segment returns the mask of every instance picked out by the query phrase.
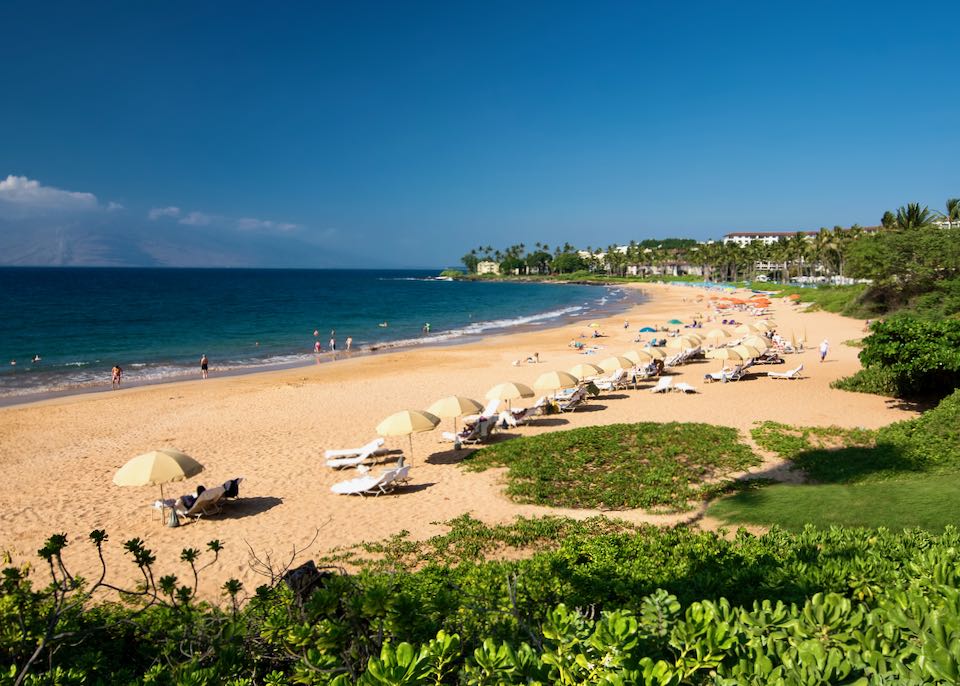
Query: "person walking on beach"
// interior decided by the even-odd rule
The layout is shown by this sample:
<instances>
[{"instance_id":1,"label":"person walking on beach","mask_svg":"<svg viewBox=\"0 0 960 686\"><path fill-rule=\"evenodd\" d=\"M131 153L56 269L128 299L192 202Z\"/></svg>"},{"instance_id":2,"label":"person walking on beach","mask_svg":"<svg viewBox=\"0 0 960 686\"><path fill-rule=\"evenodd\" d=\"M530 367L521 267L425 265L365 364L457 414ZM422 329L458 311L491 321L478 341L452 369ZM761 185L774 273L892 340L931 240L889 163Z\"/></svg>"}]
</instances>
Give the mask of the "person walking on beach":
<instances>
[{"instance_id":1,"label":"person walking on beach","mask_svg":"<svg viewBox=\"0 0 960 686\"><path fill-rule=\"evenodd\" d=\"M122 378L123 370L119 365L114 365L112 372L112 388L116 389L120 387Z\"/></svg>"},{"instance_id":2,"label":"person walking on beach","mask_svg":"<svg viewBox=\"0 0 960 686\"><path fill-rule=\"evenodd\" d=\"M314 349L314 353L318 354L322 352L321 342L318 340L315 341Z\"/></svg>"},{"instance_id":3,"label":"person walking on beach","mask_svg":"<svg viewBox=\"0 0 960 686\"><path fill-rule=\"evenodd\" d=\"M819 346L820 360L821 364L823 362L828 352L829 348L829 343L827 339L824 339Z\"/></svg>"},{"instance_id":4,"label":"person walking on beach","mask_svg":"<svg viewBox=\"0 0 960 686\"><path fill-rule=\"evenodd\" d=\"M202 379L208 379L208 368L209 364L206 354L203 354L200 360L201 371Z\"/></svg>"},{"instance_id":5,"label":"person walking on beach","mask_svg":"<svg viewBox=\"0 0 960 686\"><path fill-rule=\"evenodd\" d=\"M353 341L352 337L348 336L346 340L346 349L347 351L351 351L352 347L352 343Z\"/></svg>"}]
</instances>

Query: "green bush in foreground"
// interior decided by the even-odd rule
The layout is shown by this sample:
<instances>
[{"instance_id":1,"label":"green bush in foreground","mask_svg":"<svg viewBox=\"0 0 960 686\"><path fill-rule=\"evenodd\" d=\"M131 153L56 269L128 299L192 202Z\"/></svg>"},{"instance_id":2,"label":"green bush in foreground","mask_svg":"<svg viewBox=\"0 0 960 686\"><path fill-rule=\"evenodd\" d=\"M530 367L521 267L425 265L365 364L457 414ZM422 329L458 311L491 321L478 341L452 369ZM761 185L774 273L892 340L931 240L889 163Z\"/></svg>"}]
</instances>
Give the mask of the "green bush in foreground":
<instances>
[{"instance_id":1,"label":"green bush in foreground","mask_svg":"<svg viewBox=\"0 0 960 686\"><path fill-rule=\"evenodd\" d=\"M474 453L463 463L466 468L479 471L492 467L507 466L507 494L516 501L562 507L615 509L634 508L669 508L673 510L689 510L690 502L716 488L704 486L705 482L760 463L759 458L740 442L736 429L696 423L638 423L583 428L525 437L489 446Z\"/></svg>"},{"instance_id":2,"label":"green bush in foreground","mask_svg":"<svg viewBox=\"0 0 960 686\"><path fill-rule=\"evenodd\" d=\"M936 537L916 530L897 534L882 530L807 530L793 535L778 530L759 537L740 532L732 541L712 533L617 526L555 519L491 528L462 517L442 542L408 543L410 567L381 572L381 562L362 563L359 574L327 576L312 593L297 595L282 583L263 585L245 606L221 610L199 603L165 576L157 587L165 602L86 603L85 610L51 615L61 591L72 583L62 574L65 540L60 536L51 571L59 583L45 589L31 581L44 567L7 566L0 584L0 684L146 683L151 684L496 684L665 684L950 683L956 681L960 659L960 536L953 528ZM528 556L496 563L473 558L468 547L451 546L461 539L499 546ZM155 564L149 551L136 545L136 562L150 579ZM424 562L430 550L445 550L458 561ZM508 543L544 545L539 553L515 549ZM30 672L24 672L25 657L36 653Z\"/></svg>"}]
</instances>

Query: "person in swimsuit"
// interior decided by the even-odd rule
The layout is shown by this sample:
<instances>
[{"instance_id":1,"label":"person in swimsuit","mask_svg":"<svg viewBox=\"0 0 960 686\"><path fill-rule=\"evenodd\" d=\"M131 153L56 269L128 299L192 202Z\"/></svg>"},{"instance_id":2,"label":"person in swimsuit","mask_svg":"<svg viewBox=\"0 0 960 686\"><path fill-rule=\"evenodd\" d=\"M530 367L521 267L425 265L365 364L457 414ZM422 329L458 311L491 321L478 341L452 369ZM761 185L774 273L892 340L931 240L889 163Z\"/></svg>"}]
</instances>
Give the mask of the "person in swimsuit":
<instances>
[{"instance_id":1,"label":"person in swimsuit","mask_svg":"<svg viewBox=\"0 0 960 686\"><path fill-rule=\"evenodd\" d=\"M207 355L203 354L200 361L201 370L201 374L203 379L208 379L208 367L209 365Z\"/></svg>"},{"instance_id":2,"label":"person in swimsuit","mask_svg":"<svg viewBox=\"0 0 960 686\"><path fill-rule=\"evenodd\" d=\"M121 384L122 377L123 371L119 365L115 365L112 370L112 385L114 389L119 388Z\"/></svg>"}]
</instances>

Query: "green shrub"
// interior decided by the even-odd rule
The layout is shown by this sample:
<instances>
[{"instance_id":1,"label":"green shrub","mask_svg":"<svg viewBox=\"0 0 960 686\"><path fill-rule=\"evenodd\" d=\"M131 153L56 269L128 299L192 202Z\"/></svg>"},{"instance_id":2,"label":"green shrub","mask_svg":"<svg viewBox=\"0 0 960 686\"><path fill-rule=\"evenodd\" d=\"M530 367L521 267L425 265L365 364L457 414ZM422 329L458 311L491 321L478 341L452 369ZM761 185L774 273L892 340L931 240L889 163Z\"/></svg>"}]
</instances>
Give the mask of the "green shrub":
<instances>
[{"instance_id":1,"label":"green shrub","mask_svg":"<svg viewBox=\"0 0 960 686\"><path fill-rule=\"evenodd\" d=\"M875 394L890 397L896 397L898 390L897 379L895 373L887 367L875 366L862 369L850 376L835 380L830 384L832 388L848 391Z\"/></svg>"},{"instance_id":2,"label":"green shrub","mask_svg":"<svg viewBox=\"0 0 960 686\"><path fill-rule=\"evenodd\" d=\"M688 509L690 501L701 495L704 482L759 463L759 458L740 442L735 429L704 424L682 423L642 423L590 427L525 437L489 446L474 453L462 463L467 469L478 470L507 465L508 495L516 501L563 507L616 509L666 507L676 510Z\"/></svg>"}]
</instances>

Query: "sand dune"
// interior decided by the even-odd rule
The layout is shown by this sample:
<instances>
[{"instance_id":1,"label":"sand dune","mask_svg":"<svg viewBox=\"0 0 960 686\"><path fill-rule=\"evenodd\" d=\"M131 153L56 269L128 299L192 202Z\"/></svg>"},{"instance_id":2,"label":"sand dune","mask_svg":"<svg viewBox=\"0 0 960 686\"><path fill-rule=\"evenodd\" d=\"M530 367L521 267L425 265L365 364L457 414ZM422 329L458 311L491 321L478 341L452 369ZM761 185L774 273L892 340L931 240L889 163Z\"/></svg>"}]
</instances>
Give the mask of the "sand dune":
<instances>
[{"instance_id":1,"label":"sand dune","mask_svg":"<svg viewBox=\"0 0 960 686\"><path fill-rule=\"evenodd\" d=\"M635 347L621 323L626 317L633 328L704 310L696 288L649 285L650 301L601 325L610 336L596 340L605 349L590 357L567 348L568 340L587 330L582 320L561 327L491 338L465 345L396 352L297 369L84 395L0 409L0 464L6 477L0 483L0 549L34 562L36 550L50 533L66 532L73 544L66 557L84 574L96 568L92 548L84 539L90 530L103 527L111 536L107 554L114 581L135 580L133 565L123 559L121 541L139 535L157 554L161 573L188 571L178 559L182 547L200 547L216 537L226 544L219 563L204 572L201 591L213 598L227 577L240 577L249 593L262 581L248 567L248 548L282 558L320 533L308 556L364 540L381 539L404 529L421 538L443 531L440 523L467 512L491 524L522 515L553 513L580 516L595 514L516 505L503 497L499 472L467 473L455 465L465 453L439 442L440 430L413 437L412 487L376 499L335 496L328 487L355 474L325 468L323 449L361 445L373 437L377 421L400 408L424 408L442 396L455 393L480 399L495 382L515 380L531 384L540 373L592 361ZM512 433L526 435L572 427L638 421L704 421L748 430L756 421L773 420L797 424L875 427L913 415L881 397L830 390L829 383L858 369L857 350L841 343L862 336L862 323L827 313L805 313L778 301L773 314L783 332L806 330L812 346L826 336L832 342L828 362L819 365L815 350L789 357L785 368L803 361L806 378L796 383L759 378L728 384L702 384L703 373L720 367L714 359L677 368L678 378L700 388L699 395L654 395L643 390L620 392L590 403L589 410L558 416ZM115 471L132 456L160 447L176 447L201 461L206 469L198 478L168 486L167 496L188 492L198 483L216 484L235 476L245 476L240 499L226 515L173 529L164 527L150 505L160 495L157 488L118 488L110 482ZM679 518L624 511L616 515L633 521L674 522ZM510 363L539 351L540 365ZM407 439L387 439L388 448L407 448ZM449 419L439 429L450 430Z\"/></svg>"}]
</instances>

